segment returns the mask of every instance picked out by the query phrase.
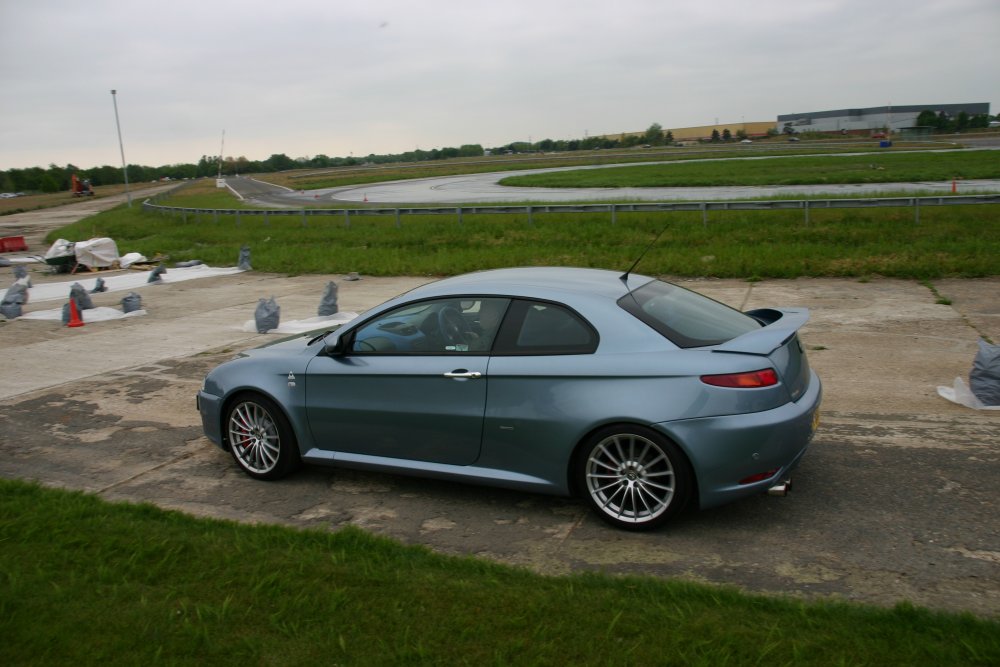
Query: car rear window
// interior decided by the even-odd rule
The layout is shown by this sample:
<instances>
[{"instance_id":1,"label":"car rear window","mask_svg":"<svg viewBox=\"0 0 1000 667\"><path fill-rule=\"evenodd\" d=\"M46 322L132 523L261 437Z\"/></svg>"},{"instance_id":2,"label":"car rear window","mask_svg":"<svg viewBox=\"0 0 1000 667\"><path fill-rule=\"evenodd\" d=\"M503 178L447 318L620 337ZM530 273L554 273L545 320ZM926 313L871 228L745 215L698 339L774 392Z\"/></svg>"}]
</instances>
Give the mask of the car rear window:
<instances>
[{"instance_id":1,"label":"car rear window","mask_svg":"<svg viewBox=\"0 0 1000 667\"><path fill-rule=\"evenodd\" d=\"M654 279L618 300L618 305L680 347L685 348L718 345L761 327L757 320L717 301L678 286Z\"/></svg>"}]
</instances>

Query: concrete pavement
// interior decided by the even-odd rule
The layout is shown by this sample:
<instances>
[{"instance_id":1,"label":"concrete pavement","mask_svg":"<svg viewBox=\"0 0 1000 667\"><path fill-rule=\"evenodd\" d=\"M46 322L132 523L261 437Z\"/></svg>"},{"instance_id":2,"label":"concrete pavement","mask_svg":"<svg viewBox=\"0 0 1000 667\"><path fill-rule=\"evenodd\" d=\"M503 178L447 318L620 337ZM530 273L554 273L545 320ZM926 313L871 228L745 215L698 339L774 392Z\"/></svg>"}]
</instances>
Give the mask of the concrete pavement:
<instances>
[{"instance_id":1,"label":"concrete pavement","mask_svg":"<svg viewBox=\"0 0 1000 667\"><path fill-rule=\"evenodd\" d=\"M19 320L1 324L0 417L0 475L95 492L110 500L147 501L204 516L328 529L350 524L447 553L472 554L553 574L590 569L726 583L761 592L832 596L886 605L905 599L936 608L1000 615L1000 526L996 480L1000 471L1000 415L956 406L938 397L935 388L968 373L980 334L1000 341L1000 280L943 281L935 287L953 303L941 306L928 288L911 281L794 280L751 283L732 280L679 281L684 285L740 308L790 304L810 307L813 318L802 334L813 365L826 383L822 426L787 499L761 497L714 510L686 515L661 531L633 535L604 526L579 501L337 469L307 468L278 483L258 483L239 473L231 459L202 437L193 397L206 371L238 350L270 339L241 331L260 297L276 296L284 320L313 317L326 282L339 276L287 276L251 273L141 288L148 316L68 328L53 322ZM341 310L361 311L428 279L364 277L358 282L339 281ZM115 304L121 294L95 295L95 305Z\"/></svg>"}]
</instances>

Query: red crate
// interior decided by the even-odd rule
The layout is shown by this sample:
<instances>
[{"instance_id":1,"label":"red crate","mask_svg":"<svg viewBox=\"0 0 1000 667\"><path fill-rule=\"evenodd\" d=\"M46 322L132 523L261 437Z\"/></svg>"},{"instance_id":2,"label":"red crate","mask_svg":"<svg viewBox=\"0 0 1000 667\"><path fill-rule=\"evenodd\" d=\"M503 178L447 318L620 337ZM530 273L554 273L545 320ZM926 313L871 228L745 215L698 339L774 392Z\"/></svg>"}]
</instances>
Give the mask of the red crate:
<instances>
[{"instance_id":1,"label":"red crate","mask_svg":"<svg viewBox=\"0 0 1000 667\"><path fill-rule=\"evenodd\" d=\"M28 249L23 236L0 237L0 251L7 252L26 251Z\"/></svg>"}]
</instances>

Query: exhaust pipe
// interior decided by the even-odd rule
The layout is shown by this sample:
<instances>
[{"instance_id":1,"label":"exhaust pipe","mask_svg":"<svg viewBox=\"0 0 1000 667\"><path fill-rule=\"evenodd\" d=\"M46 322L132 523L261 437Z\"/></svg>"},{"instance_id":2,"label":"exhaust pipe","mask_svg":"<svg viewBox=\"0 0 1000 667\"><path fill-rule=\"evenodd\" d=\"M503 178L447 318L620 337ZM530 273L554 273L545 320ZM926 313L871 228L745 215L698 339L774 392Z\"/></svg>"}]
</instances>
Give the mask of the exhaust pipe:
<instances>
[{"instance_id":1,"label":"exhaust pipe","mask_svg":"<svg viewBox=\"0 0 1000 667\"><path fill-rule=\"evenodd\" d=\"M788 495L792 485L792 481L790 477L777 483L769 488L767 492L769 496L773 496L784 497Z\"/></svg>"}]
</instances>

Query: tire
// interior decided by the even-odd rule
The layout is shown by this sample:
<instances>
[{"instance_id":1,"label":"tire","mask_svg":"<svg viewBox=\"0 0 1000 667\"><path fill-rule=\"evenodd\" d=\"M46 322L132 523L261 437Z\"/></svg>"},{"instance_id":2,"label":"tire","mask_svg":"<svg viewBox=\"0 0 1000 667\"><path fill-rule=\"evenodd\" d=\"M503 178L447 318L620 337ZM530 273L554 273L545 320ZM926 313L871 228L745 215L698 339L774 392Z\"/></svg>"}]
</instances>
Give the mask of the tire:
<instances>
[{"instance_id":1,"label":"tire","mask_svg":"<svg viewBox=\"0 0 1000 667\"><path fill-rule=\"evenodd\" d=\"M599 430L585 442L578 461L577 471L579 487L590 505L602 519L619 528L636 531L649 530L661 525L681 510L687 504L692 488L692 476L686 459L679 449L665 437L648 428L631 425L618 425Z\"/></svg>"},{"instance_id":2,"label":"tire","mask_svg":"<svg viewBox=\"0 0 1000 667\"><path fill-rule=\"evenodd\" d=\"M281 478L297 467L300 461L296 438L282 410L271 400L258 394L241 394L232 401L226 413L225 430L230 451L239 467L247 474L255 479L272 480Z\"/></svg>"}]
</instances>

